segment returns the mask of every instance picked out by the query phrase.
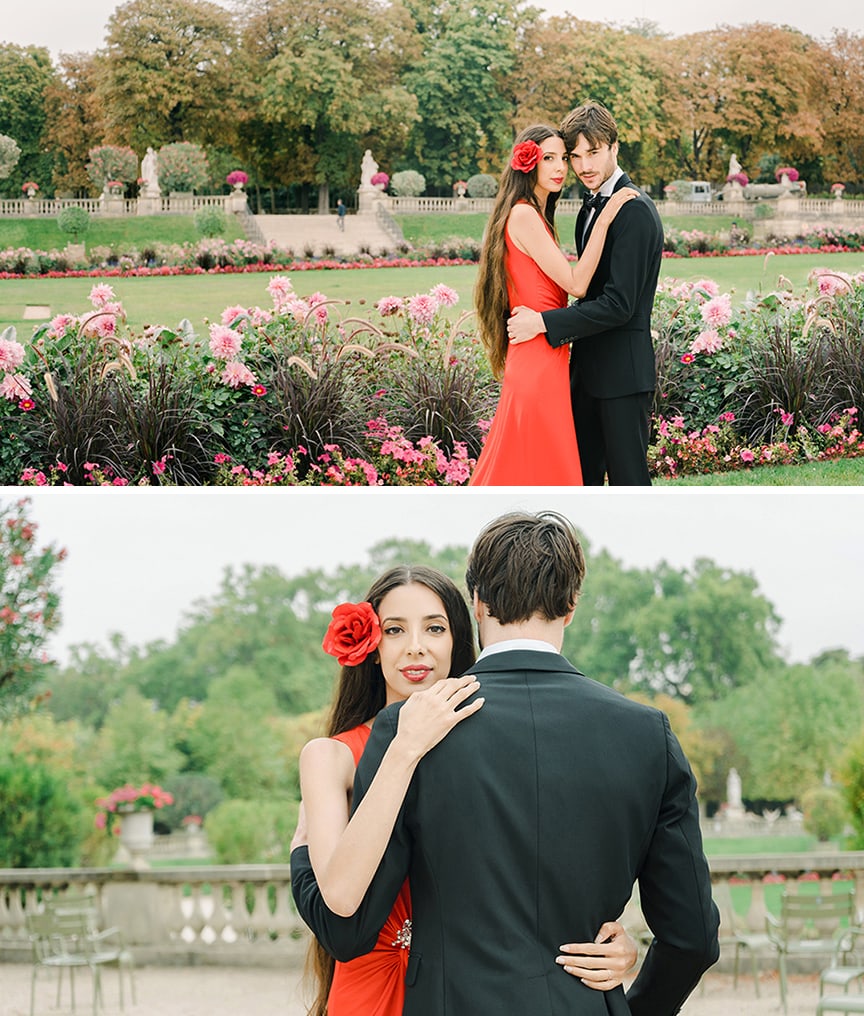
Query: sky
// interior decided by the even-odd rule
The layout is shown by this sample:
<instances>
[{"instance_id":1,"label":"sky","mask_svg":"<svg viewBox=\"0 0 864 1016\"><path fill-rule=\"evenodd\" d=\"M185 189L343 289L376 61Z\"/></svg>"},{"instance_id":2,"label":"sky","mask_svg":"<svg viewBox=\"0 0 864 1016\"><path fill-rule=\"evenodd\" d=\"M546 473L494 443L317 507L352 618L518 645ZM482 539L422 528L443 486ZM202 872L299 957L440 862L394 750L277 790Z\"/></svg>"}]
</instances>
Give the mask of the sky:
<instances>
[{"instance_id":1,"label":"sky","mask_svg":"<svg viewBox=\"0 0 864 1016\"><path fill-rule=\"evenodd\" d=\"M721 24L738 25L756 21L790 25L816 38L828 37L834 28L843 28L856 33L864 32L864 5L857 0L836 0L826 8L809 0L729 0L722 3L685 3L680 0L605 0L603 4L588 5L570 0L532 0L532 4L554 15L571 15L584 20L601 21L624 25L643 19L656 22L664 32L675 35L706 30ZM94 51L103 45L107 21L118 5L117 0L30 0L21 4L5 0L0 25L0 42L46 46L56 58L59 52Z\"/></svg>"},{"instance_id":2,"label":"sky","mask_svg":"<svg viewBox=\"0 0 864 1016\"><path fill-rule=\"evenodd\" d=\"M367 549L390 536L427 541L432 547L469 546L484 524L505 511L553 509L568 516L588 539L588 584L591 572L591 553L605 548L626 566L649 568L664 560L676 568L690 567L701 556L731 570L751 573L781 618L780 644L789 662L805 662L825 649L840 647L864 657L864 632L860 604L860 583L864 570L864 491L853 488L754 488L439 489L435 488L343 489L329 488L279 489L0 489L0 504L25 496L30 498L29 516L39 525L37 541L67 548L68 556L60 571L63 622L49 649L63 663L72 644L92 643L104 647L111 632L121 632L132 646L172 637L194 601L215 596L226 566L275 564L287 575L367 561Z\"/></svg>"}]
</instances>

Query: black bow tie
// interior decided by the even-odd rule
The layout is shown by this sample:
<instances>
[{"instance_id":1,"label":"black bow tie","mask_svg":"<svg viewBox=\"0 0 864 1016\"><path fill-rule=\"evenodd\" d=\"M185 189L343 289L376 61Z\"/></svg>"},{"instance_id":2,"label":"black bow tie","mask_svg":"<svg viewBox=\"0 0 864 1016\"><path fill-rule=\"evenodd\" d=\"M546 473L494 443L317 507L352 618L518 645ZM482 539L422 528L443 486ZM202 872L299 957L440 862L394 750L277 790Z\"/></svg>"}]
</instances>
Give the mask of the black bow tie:
<instances>
[{"instance_id":1,"label":"black bow tie","mask_svg":"<svg viewBox=\"0 0 864 1016\"><path fill-rule=\"evenodd\" d=\"M587 211L594 209L598 214L608 200L608 198L598 193L596 195L589 192L584 196L583 203L583 208Z\"/></svg>"}]
</instances>

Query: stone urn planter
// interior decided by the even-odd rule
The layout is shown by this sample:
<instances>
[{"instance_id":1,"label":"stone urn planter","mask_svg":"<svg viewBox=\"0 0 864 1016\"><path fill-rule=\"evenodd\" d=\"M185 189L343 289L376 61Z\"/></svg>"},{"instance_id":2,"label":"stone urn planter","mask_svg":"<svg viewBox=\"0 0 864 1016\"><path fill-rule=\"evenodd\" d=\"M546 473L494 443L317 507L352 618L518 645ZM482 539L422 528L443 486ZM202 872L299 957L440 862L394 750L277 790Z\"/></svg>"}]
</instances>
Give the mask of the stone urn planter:
<instances>
[{"instance_id":1,"label":"stone urn planter","mask_svg":"<svg viewBox=\"0 0 864 1016\"><path fill-rule=\"evenodd\" d=\"M154 843L154 815L151 809L132 810L126 811L120 809L121 818L120 833L120 848L117 859L137 869L145 869L149 867L145 856Z\"/></svg>"}]
</instances>

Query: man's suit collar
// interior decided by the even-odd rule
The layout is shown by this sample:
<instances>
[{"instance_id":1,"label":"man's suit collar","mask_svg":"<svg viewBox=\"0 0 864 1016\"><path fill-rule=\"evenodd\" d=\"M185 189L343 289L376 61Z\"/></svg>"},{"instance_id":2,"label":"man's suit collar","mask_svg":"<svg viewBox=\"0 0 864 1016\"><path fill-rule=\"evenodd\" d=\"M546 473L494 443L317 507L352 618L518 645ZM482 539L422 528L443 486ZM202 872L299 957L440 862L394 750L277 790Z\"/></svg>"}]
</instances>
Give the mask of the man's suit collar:
<instances>
[{"instance_id":1,"label":"man's suit collar","mask_svg":"<svg viewBox=\"0 0 864 1016\"><path fill-rule=\"evenodd\" d=\"M558 653L523 649L515 649L496 653L477 661L466 673L478 674L517 670L526 670L568 672L576 676L585 676L564 657Z\"/></svg>"}]
</instances>

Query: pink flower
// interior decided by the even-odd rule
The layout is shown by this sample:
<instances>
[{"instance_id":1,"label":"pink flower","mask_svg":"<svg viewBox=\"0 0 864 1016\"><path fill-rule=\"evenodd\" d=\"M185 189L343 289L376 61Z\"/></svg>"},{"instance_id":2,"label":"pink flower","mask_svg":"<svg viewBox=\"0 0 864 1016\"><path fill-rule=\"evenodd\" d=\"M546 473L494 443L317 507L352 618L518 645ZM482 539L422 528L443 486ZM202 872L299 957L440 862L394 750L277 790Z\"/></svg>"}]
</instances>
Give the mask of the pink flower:
<instances>
[{"instance_id":1,"label":"pink flower","mask_svg":"<svg viewBox=\"0 0 864 1016\"><path fill-rule=\"evenodd\" d=\"M689 364L695 361L695 356L691 353L685 353L680 358L680 362L684 364Z\"/></svg>"},{"instance_id":2,"label":"pink flower","mask_svg":"<svg viewBox=\"0 0 864 1016\"><path fill-rule=\"evenodd\" d=\"M66 314L61 314L54 317L51 321L47 332L47 336L53 338L59 338L63 336L68 328L78 323L78 318L72 315Z\"/></svg>"},{"instance_id":3,"label":"pink flower","mask_svg":"<svg viewBox=\"0 0 864 1016\"><path fill-rule=\"evenodd\" d=\"M690 348L690 352L694 354L701 353L713 353L718 351L722 347L723 341L716 330L711 329L703 332L698 335L691 344Z\"/></svg>"},{"instance_id":4,"label":"pink flower","mask_svg":"<svg viewBox=\"0 0 864 1016\"><path fill-rule=\"evenodd\" d=\"M225 453L216 453L213 460L215 464L220 465L225 464L231 461L231 456Z\"/></svg>"},{"instance_id":5,"label":"pink flower","mask_svg":"<svg viewBox=\"0 0 864 1016\"><path fill-rule=\"evenodd\" d=\"M7 371L13 371L22 365L25 357L25 350L23 345L14 340L8 340L0 338L0 369Z\"/></svg>"},{"instance_id":6,"label":"pink flower","mask_svg":"<svg viewBox=\"0 0 864 1016\"><path fill-rule=\"evenodd\" d=\"M734 412L727 412L720 414L719 419L721 423L729 423L734 422L736 418Z\"/></svg>"},{"instance_id":7,"label":"pink flower","mask_svg":"<svg viewBox=\"0 0 864 1016\"><path fill-rule=\"evenodd\" d=\"M256 378L246 365L238 361L229 361L225 365L221 378L222 382L228 386L236 389L241 386L252 385L256 384Z\"/></svg>"},{"instance_id":8,"label":"pink flower","mask_svg":"<svg viewBox=\"0 0 864 1016\"><path fill-rule=\"evenodd\" d=\"M411 319L416 323L426 325L431 324L438 309L438 302L436 298L429 294L419 294L412 297L408 300L408 313Z\"/></svg>"},{"instance_id":9,"label":"pink flower","mask_svg":"<svg viewBox=\"0 0 864 1016\"><path fill-rule=\"evenodd\" d=\"M740 453L740 457L743 462L753 462L755 458L753 451L748 448L744 448Z\"/></svg>"},{"instance_id":10,"label":"pink flower","mask_svg":"<svg viewBox=\"0 0 864 1016\"><path fill-rule=\"evenodd\" d=\"M456 291L442 283L439 283L430 290L430 295L434 297L440 305L447 307L451 307L457 304L459 300L459 296Z\"/></svg>"},{"instance_id":11,"label":"pink flower","mask_svg":"<svg viewBox=\"0 0 864 1016\"><path fill-rule=\"evenodd\" d=\"M712 280L708 279L702 279L695 282L692 285L693 290L700 290L710 297L718 296L720 291L718 284Z\"/></svg>"},{"instance_id":12,"label":"pink flower","mask_svg":"<svg viewBox=\"0 0 864 1016\"><path fill-rule=\"evenodd\" d=\"M27 412L33 410L35 407L35 402L29 398L25 398L18 402L18 408L23 411Z\"/></svg>"},{"instance_id":13,"label":"pink flower","mask_svg":"<svg viewBox=\"0 0 864 1016\"><path fill-rule=\"evenodd\" d=\"M166 458L164 457L158 461L152 462L152 470L155 475L160 475L164 474L167 467Z\"/></svg>"},{"instance_id":14,"label":"pink flower","mask_svg":"<svg viewBox=\"0 0 864 1016\"><path fill-rule=\"evenodd\" d=\"M262 384L256 384L251 387L252 394L258 397L262 397L267 394L267 388Z\"/></svg>"},{"instance_id":15,"label":"pink flower","mask_svg":"<svg viewBox=\"0 0 864 1016\"><path fill-rule=\"evenodd\" d=\"M712 328L722 327L729 324L732 314L730 294L724 294L713 298L702 305L700 312L704 321Z\"/></svg>"},{"instance_id":16,"label":"pink flower","mask_svg":"<svg viewBox=\"0 0 864 1016\"><path fill-rule=\"evenodd\" d=\"M281 310L283 306L294 294L293 285L289 278L285 276L274 276L268 285L268 292L272 298L276 309Z\"/></svg>"},{"instance_id":17,"label":"pink flower","mask_svg":"<svg viewBox=\"0 0 864 1016\"><path fill-rule=\"evenodd\" d=\"M23 375L19 374L7 373L0 384L0 395L11 401L16 399L27 398L32 394L32 386L28 379Z\"/></svg>"},{"instance_id":18,"label":"pink flower","mask_svg":"<svg viewBox=\"0 0 864 1016\"><path fill-rule=\"evenodd\" d=\"M215 325L210 325L210 338L209 347L215 357L226 361L234 359L238 354L242 344L242 337L239 332L224 325Z\"/></svg>"},{"instance_id":19,"label":"pink flower","mask_svg":"<svg viewBox=\"0 0 864 1016\"><path fill-rule=\"evenodd\" d=\"M240 305L233 305L224 309L221 315L221 321L222 325L229 326L239 318L246 316L248 312L246 308ZM238 330L245 323L241 320L237 325Z\"/></svg>"},{"instance_id":20,"label":"pink flower","mask_svg":"<svg viewBox=\"0 0 864 1016\"><path fill-rule=\"evenodd\" d=\"M791 426L794 421L794 414L789 412L781 411L781 421L783 425L787 427Z\"/></svg>"},{"instance_id":21,"label":"pink flower","mask_svg":"<svg viewBox=\"0 0 864 1016\"><path fill-rule=\"evenodd\" d=\"M314 311L314 315L319 324L325 324L328 319L328 311L326 306L324 305L328 299L323 293L317 292L309 296L307 299L309 306Z\"/></svg>"},{"instance_id":22,"label":"pink flower","mask_svg":"<svg viewBox=\"0 0 864 1016\"><path fill-rule=\"evenodd\" d=\"M90 291L89 298L94 307L101 308L105 306L108 302L113 300L115 295L112 287L106 283L100 283L93 286Z\"/></svg>"},{"instance_id":23,"label":"pink flower","mask_svg":"<svg viewBox=\"0 0 864 1016\"><path fill-rule=\"evenodd\" d=\"M377 306L379 313L383 316L392 316L399 312L403 307L403 303L402 299L394 296L388 296L379 300Z\"/></svg>"}]
</instances>

